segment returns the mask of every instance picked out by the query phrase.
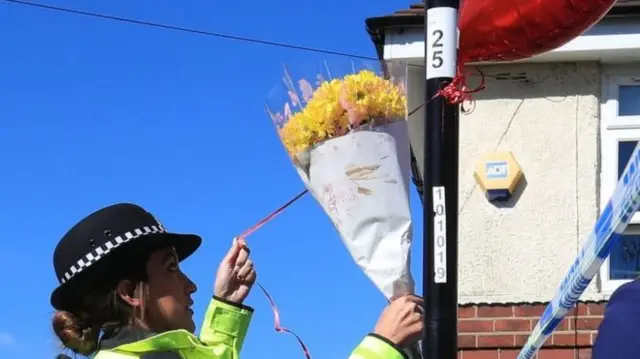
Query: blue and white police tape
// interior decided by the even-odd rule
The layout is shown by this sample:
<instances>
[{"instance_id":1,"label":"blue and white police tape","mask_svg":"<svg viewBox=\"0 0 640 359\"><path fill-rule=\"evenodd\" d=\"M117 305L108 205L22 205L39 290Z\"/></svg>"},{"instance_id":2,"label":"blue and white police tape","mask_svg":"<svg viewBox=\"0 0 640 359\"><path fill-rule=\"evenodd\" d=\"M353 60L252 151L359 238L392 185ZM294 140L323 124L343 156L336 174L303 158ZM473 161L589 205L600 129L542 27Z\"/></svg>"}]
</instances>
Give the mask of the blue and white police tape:
<instances>
[{"instance_id":1,"label":"blue and white police tape","mask_svg":"<svg viewBox=\"0 0 640 359\"><path fill-rule=\"evenodd\" d=\"M532 359L536 353L567 314L574 306L597 272L610 253L612 246L619 238L626 228L634 214L640 209L640 144L634 151L611 197L579 253L575 261L563 279L555 296L546 308L540 319L517 358L522 359Z\"/></svg>"}]
</instances>

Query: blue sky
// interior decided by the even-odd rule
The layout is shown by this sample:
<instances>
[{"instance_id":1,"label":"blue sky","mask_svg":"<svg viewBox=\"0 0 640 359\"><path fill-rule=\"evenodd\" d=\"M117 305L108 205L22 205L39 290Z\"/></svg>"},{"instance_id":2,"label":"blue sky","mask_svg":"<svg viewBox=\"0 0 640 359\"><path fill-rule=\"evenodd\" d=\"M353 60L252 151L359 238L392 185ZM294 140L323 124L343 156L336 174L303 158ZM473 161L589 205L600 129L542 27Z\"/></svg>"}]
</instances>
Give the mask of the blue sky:
<instances>
[{"instance_id":1,"label":"blue sky","mask_svg":"<svg viewBox=\"0 0 640 359\"><path fill-rule=\"evenodd\" d=\"M52 251L59 238L77 220L97 208L119 201L134 201L150 209L170 230L200 233L206 239L200 251L184 264L184 269L200 287L195 296L197 313L201 316L211 294L214 271L233 237L304 188L262 107L265 96L282 75L282 63L294 68L330 57L319 54L194 35L91 18L0 2L0 107L1 199L0 282L3 288L0 298L0 357L52 358L58 348L50 327L49 294L57 283L52 268ZM352 261L326 215L313 199L306 197L249 239L261 282L270 290L280 308L284 324L299 333L307 342L315 359L344 358L373 326L386 301ZM142 0L85 1L47 0L48 4L194 28L373 56L374 48L364 28L364 19L408 6L409 0L379 1L326 0L321 3L287 0L214 2L210 1ZM246 301L257 309L244 349L243 358L303 358L294 339L274 332L272 313L265 298L256 289ZM421 223L416 223L413 267L417 283L421 283ZM419 198L412 192L414 218L421 221Z\"/></svg>"}]
</instances>

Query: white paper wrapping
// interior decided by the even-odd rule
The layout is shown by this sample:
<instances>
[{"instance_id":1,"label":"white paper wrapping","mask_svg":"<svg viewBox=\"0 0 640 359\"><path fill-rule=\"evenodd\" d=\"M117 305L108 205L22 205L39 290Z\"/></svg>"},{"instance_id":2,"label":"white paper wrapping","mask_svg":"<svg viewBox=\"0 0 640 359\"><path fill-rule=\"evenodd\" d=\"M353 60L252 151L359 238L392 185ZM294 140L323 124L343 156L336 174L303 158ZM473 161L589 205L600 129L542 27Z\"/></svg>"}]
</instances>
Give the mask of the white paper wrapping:
<instances>
[{"instance_id":1,"label":"white paper wrapping","mask_svg":"<svg viewBox=\"0 0 640 359\"><path fill-rule=\"evenodd\" d=\"M410 157L407 124L404 120L370 130L360 130L341 137L329 140L317 146L299 158L303 164L297 169L310 191L322 206L331 219L354 260L388 299L402 294L414 294L414 282L410 273L410 250L412 239L412 223L410 215L409 190Z\"/></svg>"}]
</instances>

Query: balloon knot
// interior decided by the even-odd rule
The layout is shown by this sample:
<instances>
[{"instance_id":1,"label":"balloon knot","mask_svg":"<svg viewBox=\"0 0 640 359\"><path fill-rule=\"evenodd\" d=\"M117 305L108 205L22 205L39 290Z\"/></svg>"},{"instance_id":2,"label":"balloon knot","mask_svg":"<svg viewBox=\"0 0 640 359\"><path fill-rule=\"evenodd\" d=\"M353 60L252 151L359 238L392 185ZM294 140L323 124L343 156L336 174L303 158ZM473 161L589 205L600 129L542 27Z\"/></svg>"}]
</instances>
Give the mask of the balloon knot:
<instances>
[{"instance_id":1,"label":"balloon knot","mask_svg":"<svg viewBox=\"0 0 640 359\"><path fill-rule=\"evenodd\" d=\"M466 80L466 76L462 71L458 71L456 75L450 83L437 92L436 96L442 96L449 104L460 104L463 112L467 112L464 105L467 102L473 104L474 101L471 95L485 89L485 75L478 69L481 76L481 82L475 89L471 89L467 84Z\"/></svg>"}]
</instances>

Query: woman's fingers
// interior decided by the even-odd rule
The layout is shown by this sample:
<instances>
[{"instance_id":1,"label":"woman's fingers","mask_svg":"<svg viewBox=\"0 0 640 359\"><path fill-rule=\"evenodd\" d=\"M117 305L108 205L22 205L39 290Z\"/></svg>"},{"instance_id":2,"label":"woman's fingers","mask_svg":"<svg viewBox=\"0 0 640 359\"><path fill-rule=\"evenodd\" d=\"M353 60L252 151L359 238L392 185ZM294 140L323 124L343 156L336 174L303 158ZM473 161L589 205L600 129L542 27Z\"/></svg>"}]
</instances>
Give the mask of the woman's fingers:
<instances>
[{"instance_id":1,"label":"woman's fingers","mask_svg":"<svg viewBox=\"0 0 640 359\"><path fill-rule=\"evenodd\" d=\"M241 247L238 255L235 262L235 267L238 268L242 268L249 258L249 254L250 252L247 246L246 247L246 242L242 241L241 241L240 245Z\"/></svg>"},{"instance_id":2,"label":"woman's fingers","mask_svg":"<svg viewBox=\"0 0 640 359\"><path fill-rule=\"evenodd\" d=\"M241 281L248 284L251 284L255 282L257 275L253 263L250 259L245 262L245 264L237 271L236 278Z\"/></svg>"},{"instance_id":3,"label":"woman's fingers","mask_svg":"<svg viewBox=\"0 0 640 359\"><path fill-rule=\"evenodd\" d=\"M234 238L230 249L225 256L223 260L223 262L227 263L229 265L235 265L239 257L242 247L241 240L237 238Z\"/></svg>"},{"instance_id":4,"label":"woman's fingers","mask_svg":"<svg viewBox=\"0 0 640 359\"><path fill-rule=\"evenodd\" d=\"M254 268L253 263L250 259L247 259L244 264L240 267L239 268L237 272L237 277L241 279L245 278L253 269Z\"/></svg>"},{"instance_id":5,"label":"woman's fingers","mask_svg":"<svg viewBox=\"0 0 640 359\"><path fill-rule=\"evenodd\" d=\"M243 281L246 283L251 284L255 283L257 276L257 274L255 268L252 267L250 271L244 279L243 277Z\"/></svg>"}]
</instances>

